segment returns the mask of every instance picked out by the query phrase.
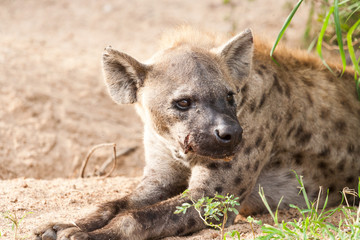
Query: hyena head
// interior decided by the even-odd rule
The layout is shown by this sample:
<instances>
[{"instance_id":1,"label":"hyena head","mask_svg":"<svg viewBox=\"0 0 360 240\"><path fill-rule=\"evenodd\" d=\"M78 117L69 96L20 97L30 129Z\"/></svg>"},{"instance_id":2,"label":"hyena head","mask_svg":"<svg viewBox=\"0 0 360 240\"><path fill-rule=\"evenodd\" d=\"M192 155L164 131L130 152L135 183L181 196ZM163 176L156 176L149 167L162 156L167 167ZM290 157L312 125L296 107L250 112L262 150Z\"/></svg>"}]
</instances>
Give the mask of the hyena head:
<instances>
[{"instance_id":1,"label":"hyena head","mask_svg":"<svg viewBox=\"0 0 360 240\"><path fill-rule=\"evenodd\" d=\"M189 44L179 44L158 53L146 64L139 62L125 53L119 52L108 47L103 54L103 67L105 79L110 95L115 102L122 104L137 103L139 111L145 125L145 130L149 129L157 135L171 149L176 152L173 154L187 158L194 155L216 159L224 159L234 155L242 136L242 129L237 119L236 110L237 94L241 81L249 76L251 67L253 38L250 30L246 30L232 39L224 45L216 48L207 49Z\"/></svg>"}]
</instances>

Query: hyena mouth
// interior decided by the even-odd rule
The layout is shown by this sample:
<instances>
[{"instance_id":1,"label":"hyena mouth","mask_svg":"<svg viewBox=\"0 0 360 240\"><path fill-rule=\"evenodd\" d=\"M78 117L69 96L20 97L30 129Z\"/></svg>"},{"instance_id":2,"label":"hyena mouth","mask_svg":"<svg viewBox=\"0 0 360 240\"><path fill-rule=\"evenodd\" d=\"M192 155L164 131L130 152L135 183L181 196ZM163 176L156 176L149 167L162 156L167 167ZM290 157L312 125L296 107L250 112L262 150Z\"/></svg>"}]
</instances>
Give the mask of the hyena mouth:
<instances>
[{"instance_id":1,"label":"hyena mouth","mask_svg":"<svg viewBox=\"0 0 360 240\"><path fill-rule=\"evenodd\" d=\"M185 138L184 141L184 153L186 154L191 151L194 152L194 151L189 141L190 135L189 133Z\"/></svg>"},{"instance_id":2,"label":"hyena mouth","mask_svg":"<svg viewBox=\"0 0 360 240\"><path fill-rule=\"evenodd\" d=\"M234 149L232 151L228 151L223 149L217 149L217 151L212 148L210 149L212 150L203 149L199 146L195 140L193 135L190 133L185 137L183 142L180 141L180 144L185 154L193 153L193 154L215 160L219 160L228 161L232 160L236 152Z\"/></svg>"}]
</instances>

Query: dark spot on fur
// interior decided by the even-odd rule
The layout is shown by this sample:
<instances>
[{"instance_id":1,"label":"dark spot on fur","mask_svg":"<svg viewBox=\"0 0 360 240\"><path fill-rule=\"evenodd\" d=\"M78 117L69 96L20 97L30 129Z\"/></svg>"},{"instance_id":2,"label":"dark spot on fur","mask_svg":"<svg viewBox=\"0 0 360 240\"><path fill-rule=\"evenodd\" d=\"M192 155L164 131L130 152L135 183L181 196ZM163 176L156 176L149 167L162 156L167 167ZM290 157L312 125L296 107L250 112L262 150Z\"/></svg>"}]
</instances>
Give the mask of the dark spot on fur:
<instances>
[{"instance_id":1,"label":"dark spot on fur","mask_svg":"<svg viewBox=\"0 0 360 240\"><path fill-rule=\"evenodd\" d=\"M206 166L210 169L213 170L217 170L219 168L218 163L214 162L210 163Z\"/></svg>"},{"instance_id":2,"label":"dark spot on fur","mask_svg":"<svg viewBox=\"0 0 360 240\"><path fill-rule=\"evenodd\" d=\"M215 188L215 192L219 193L217 194L222 194L223 190L223 187L222 186L218 186L216 187Z\"/></svg>"},{"instance_id":3,"label":"dark spot on fur","mask_svg":"<svg viewBox=\"0 0 360 240\"><path fill-rule=\"evenodd\" d=\"M244 196L240 196L238 202L241 202L239 203L243 202L246 196L247 195L242 195Z\"/></svg>"},{"instance_id":4,"label":"dark spot on fur","mask_svg":"<svg viewBox=\"0 0 360 240\"><path fill-rule=\"evenodd\" d=\"M291 89L289 85L290 84L285 83L284 85L285 89L285 94L290 100L291 94Z\"/></svg>"},{"instance_id":5,"label":"dark spot on fur","mask_svg":"<svg viewBox=\"0 0 360 240\"><path fill-rule=\"evenodd\" d=\"M254 165L254 171L255 173L258 169L259 165L259 161L256 161Z\"/></svg>"},{"instance_id":6,"label":"dark spot on fur","mask_svg":"<svg viewBox=\"0 0 360 240\"><path fill-rule=\"evenodd\" d=\"M328 157L330 155L330 151L329 147L327 147L323 148L323 149L318 155L318 157Z\"/></svg>"},{"instance_id":7,"label":"dark spot on fur","mask_svg":"<svg viewBox=\"0 0 360 240\"><path fill-rule=\"evenodd\" d=\"M352 113L353 113L353 108L352 108L350 103L349 102L346 98L342 98L340 102L341 105L348 111Z\"/></svg>"},{"instance_id":8,"label":"dark spot on fur","mask_svg":"<svg viewBox=\"0 0 360 240\"><path fill-rule=\"evenodd\" d=\"M250 169L250 163L247 163L245 167L247 171Z\"/></svg>"},{"instance_id":9,"label":"dark spot on fur","mask_svg":"<svg viewBox=\"0 0 360 240\"><path fill-rule=\"evenodd\" d=\"M308 93L310 92L306 92L306 96L308 101L311 106L313 105L313 100L310 94Z\"/></svg>"},{"instance_id":10,"label":"dark spot on fur","mask_svg":"<svg viewBox=\"0 0 360 240\"><path fill-rule=\"evenodd\" d=\"M295 129L295 126L293 126L288 130L287 135L287 137L291 137L290 136Z\"/></svg>"},{"instance_id":11,"label":"dark spot on fur","mask_svg":"<svg viewBox=\"0 0 360 240\"><path fill-rule=\"evenodd\" d=\"M256 72L261 76L263 76L263 72L259 69L256 69Z\"/></svg>"},{"instance_id":12,"label":"dark spot on fur","mask_svg":"<svg viewBox=\"0 0 360 240\"><path fill-rule=\"evenodd\" d=\"M341 134L344 134L346 131L346 126L347 126L345 121L343 120L339 120L334 123L334 127L337 132Z\"/></svg>"},{"instance_id":13,"label":"dark spot on fur","mask_svg":"<svg viewBox=\"0 0 360 240\"><path fill-rule=\"evenodd\" d=\"M223 163L222 167L225 169L231 169L232 167L232 162L226 162L224 163Z\"/></svg>"},{"instance_id":14,"label":"dark spot on fur","mask_svg":"<svg viewBox=\"0 0 360 240\"><path fill-rule=\"evenodd\" d=\"M286 122L289 124L293 119L293 114L291 112L287 112L286 117Z\"/></svg>"},{"instance_id":15,"label":"dark spot on fur","mask_svg":"<svg viewBox=\"0 0 360 240\"><path fill-rule=\"evenodd\" d=\"M261 69L266 70L267 70L266 66L262 64L259 65Z\"/></svg>"},{"instance_id":16,"label":"dark spot on fur","mask_svg":"<svg viewBox=\"0 0 360 240\"><path fill-rule=\"evenodd\" d=\"M176 231L176 235L180 235L186 230L182 227L181 227ZM174 214L172 215L177 215L175 214Z\"/></svg>"},{"instance_id":17,"label":"dark spot on fur","mask_svg":"<svg viewBox=\"0 0 360 240\"><path fill-rule=\"evenodd\" d=\"M271 165L274 167L278 168L279 167L280 167L282 162L281 159L277 159L273 161Z\"/></svg>"},{"instance_id":18,"label":"dark spot on fur","mask_svg":"<svg viewBox=\"0 0 360 240\"><path fill-rule=\"evenodd\" d=\"M140 210L133 213L135 218L137 219L141 219L140 223L142 224L144 228L148 228L148 227L153 225L155 220L156 220L158 216L155 212L151 211L144 210Z\"/></svg>"},{"instance_id":19,"label":"dark spot on fur","mask_svg":"<svg viewBox=\"0 0 360 240\"><path fill-rule=\"evenodd\" d=\"M345 179L345 180L347 184L349 184L353 183L355 179L354 176L350 176Z\"/></svg>"},{"instance_id":20,"label":"dark spot on fur","mask_svg":"<svg viewBox=\"0 0 360 240\"><path fill-rule=\"evenodd\" d=\"M261 147L261 151L265 151L264 150L266 147L266 142L264 141Z\"/></svg>"},{"instance_id":21,"label":"dark spot on fur","mask_svg":"<svg viewBox=\"0 0 360 240\"><path fill-rule=\"evenodd\" d=\"M263 107L261 106L263 106L266 99L266 95L267 94L263 93L261 100L260 100L258 108L259 108L259 109Z\"/></svg>"},{"instance_id":22,"label":"dark spot on fur","mask_svg":"<svg viewBox=\"0 0 360 240\"><path fill-rule=\"evenodd\" d=\"M346 162L346 159L342 159L337 165L337 167L338 171L342 172L344 170Z\"/></svg>"},{"instance_id":23,"label":"dark spot on fur","mask_svg":"<svg viewBox=\"0 0 360 240\"><path fill-rule=\"evenodd\" d=\"M332 193L335 191L335 185L333 184L331 184L328 189L329 189L329 192Z\"/></svg>"},{"instance_id":24,"label":"dark spot on fur","mask_svg":"<svg viewBox=\"0 0 360 240\"><path fill-rule=\"evenodd\" d=\"M274 127L274 128L271 133L271 138L275 138L275 136L277 132L277 127Z\"/></svg>"},{"instance_id":25,"label":"dark spot on fur","mask_svg":"<svg viewBox=\"0 0 360 240\"><path fill-rule=\"evenodd\" d=\"M303 77L302 79L304 84L309 87L314 87L314 83L310 80Z\"/></svg>"},{"instance_id":26,"label":"dark spot on fur","mask_svg":"<svg viewBox=\"0 0 360 240\"><path fill-rule=\"evenodd\" d=\"M324 120L327 120L330 115L330 110L326 108L322 108L320 111L320 118Z\"/></svg>"},{"instance_id":27,"label":"dark spot on fur","mask_svg":"<svg viewBox=\"0 0 360 240\"><path fill-rule=\"evenodd\" d=\"M244 153L247 155L249 155L251 152L253 148L250 146L249 146L245 148Z\"/></svg>"},{"instance_id":28,"label":"dark spot on fur","mask_svg":"<svg viewBox=\"0 0 360 240\"><path fill-rule=\"evenodd\" d=\"M190 229L194 227L196 224L196 220L194 218L190 218L187 223L187 227Z\"/></svg>"},{"instance_id":29,"label":"dark spot on fur","mask_svg":"<svg viewBox=\"0 0 360 240\"><path fill-rule=\"evenodd\" d=\"M274 86L275 87L277 91L281 94L283 93L283 90L279 82L278 77L276 73L274 73L273 76L274 80L273 83L273 87L272 85L271 90Z\"/></svg>"},{"instance_id":30,"label":"dark spot on fur","mask_svg":"<svg viewBox=\"0 0 360 240\"><path fill-rule=\"evenodd\" d=\"M239 105L239 107L242 107L244 104L246 100L246 97L243 97Z\"/></svg>"},{"instance_id":31,"label":"dark spot on fur","mask_svg":"<svg viewBox=\"0 0 360 240\"><path fill-rule=\"evenodd\" d=\"M301 165L303 162L303 154L301 153L295 153L293 156L295 160L295 162L297 165Z\"/></svg>"},{"instance_id":32,"label":"dark spot on fur","mask_svg":"<svg viewBox=\"0 0 360 240\"><path fill-rule=\"evenodd\" d=\"M237 185L241 183L242 181L242 177L241 176L237 176L234 180L234 184Z\"/></svg>"},{"instance_id":33,"label":"dark spot on fur","mask_svg":"<svg viewBox=\"0 0 360 240\"><path fill-rule=\"evenodd\" d=\"M328 166L326 162L322 161L321 160L318 164L318 167L321 169L326 169Z\"/></svg>"},{"instance_id":34,"label":"dark spot on fur","mask_svg":"<svg viewBox=\"0 0 360 240\"><path fill-rule=\"evenodd\" d=\"M241 188L239 191L239 196L241 196L245 193L246 189L247 188Z\"/></svg>"},{"instance_id":35,"label":"dark spot on fur","mask_svg":"<svg viewBox=\"0 0 360 240\"><path fill-rule=\"evenodd\" d=\"M250 103L250 111L251 113L254 112L255 108L256 108L256 104L255 101L252 100Z\"/></svg>"},{"instance_id":36,"label":"dark spot on fur","mask_svg":"<svg viewBox=\"0 0 360 240\"><path fill-rule=\"evenodd\" d=\"M354 153L355 148L353 144L349 143L347 149L348 153L350 154Z\"/></svg>"},{"instance_id":37,"label":"dark spot on fur","mask_svg":"<svg viewBox=\"0 0 360 240\"><path fill-rule=\"evenodd\" d=\"M303 126L300 124L297 129L295 135L296 138L298 138L303 134L304 130L303 131Z\"/></svg>"},{"instance_id":38,"label":"dark spot on fur","mask_svg":"<svg viewBox=\"0 0 360 240\"><path fill-rule=\"evenodd\" d=\"M242 96L243 94L244 96L247 92L248 90L248 86L246 83L241 89Z\"/></svg>"},{"instance_id":39,"label":"dark spot on fur","mask_svg":"<svg viewBox=\"0 0 360 240\"><path fill-rule=\"evenodd\" d=\"M258 147L259 147L263 139L263 135L261 133L257 138L255 142L255 146Z\"/></svg>"},{"instance_id":40,"label":"dark spot on fur","mask_svg":"<svg viewBox=\"0 0 360 240\"><path fill-rule=\"evenodd\" d=\"M304 131L303 126L300 124L297 129L295 135L296 140L297 144L301 145L305 145L306 144L311 140L312 134L310 132Z\"/></svg>"}]
</instances>

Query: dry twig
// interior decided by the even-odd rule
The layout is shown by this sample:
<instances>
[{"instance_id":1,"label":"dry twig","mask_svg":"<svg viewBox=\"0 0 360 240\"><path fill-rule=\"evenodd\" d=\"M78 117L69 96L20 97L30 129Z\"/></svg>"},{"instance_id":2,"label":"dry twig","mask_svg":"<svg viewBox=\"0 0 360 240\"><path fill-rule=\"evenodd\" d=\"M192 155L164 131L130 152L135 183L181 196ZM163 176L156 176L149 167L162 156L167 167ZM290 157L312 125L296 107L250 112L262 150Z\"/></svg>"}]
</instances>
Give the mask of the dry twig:
<instances>
[{"instance_id":1,"label":"dry twig","mask_svg":"<svg viewBox=\"0 0 360 240\"><path fill-rule=\"evenodd\" d=\"M109 176L113 172L116 167L118 157L126 155L134 151L137 147L133 147L124 149L118 154L116 154L116 144L114 143L104 143L102 144L98 144L91 148L83 162L81 168L79 178L84 178L86 166L91 156L95 151L96 149L104 147L111 146L113 147L114 156L113 158L111 157L106 161L104 163L97 172L98 172L97 176L99 176L103 175L107 166L113 161L113 165L111 169L106 175L102 176L102 178L105 178Z\"/></svg>"},{"instance_id":2,"label":"dry twig","mask_svg":"<svg viewBox=\"0 0 360 240\"><path fill-rule=\"evenodd\" d=\"M114 161L114 157L109 157L101 166L98 170L95 171L95 175L101 177L99 176L108 177L114 169L114 164L113 166L109 173L104 176L105 170L108 166L110 163ZM137 149L137 147L131 147L123 149L115 155L118 160L120 158L118 157L125 156L131 153Z\"/></svg>"}]
</instances>

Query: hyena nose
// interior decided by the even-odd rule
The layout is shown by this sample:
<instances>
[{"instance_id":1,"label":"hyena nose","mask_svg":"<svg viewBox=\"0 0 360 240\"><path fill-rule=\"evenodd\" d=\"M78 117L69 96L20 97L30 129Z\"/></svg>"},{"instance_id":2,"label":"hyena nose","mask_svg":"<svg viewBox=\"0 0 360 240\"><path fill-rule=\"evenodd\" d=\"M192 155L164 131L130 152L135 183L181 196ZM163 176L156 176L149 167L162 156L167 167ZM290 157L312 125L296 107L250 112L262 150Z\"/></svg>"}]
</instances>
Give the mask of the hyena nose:
<instances>
[{"instance_id":1,"label":"hyena nose","mask_svg":"<svg viewBox=\"0 0 360 240\"><path fill-rule=\"evenodd\" d=\"M223 145L235 145L239 143L241 139L243 130L242 129L240 126L241 125L235 124L237 125L221 125L216 128L214 134L215 135L218 142Z\"/></svg>"}]
</instances>

